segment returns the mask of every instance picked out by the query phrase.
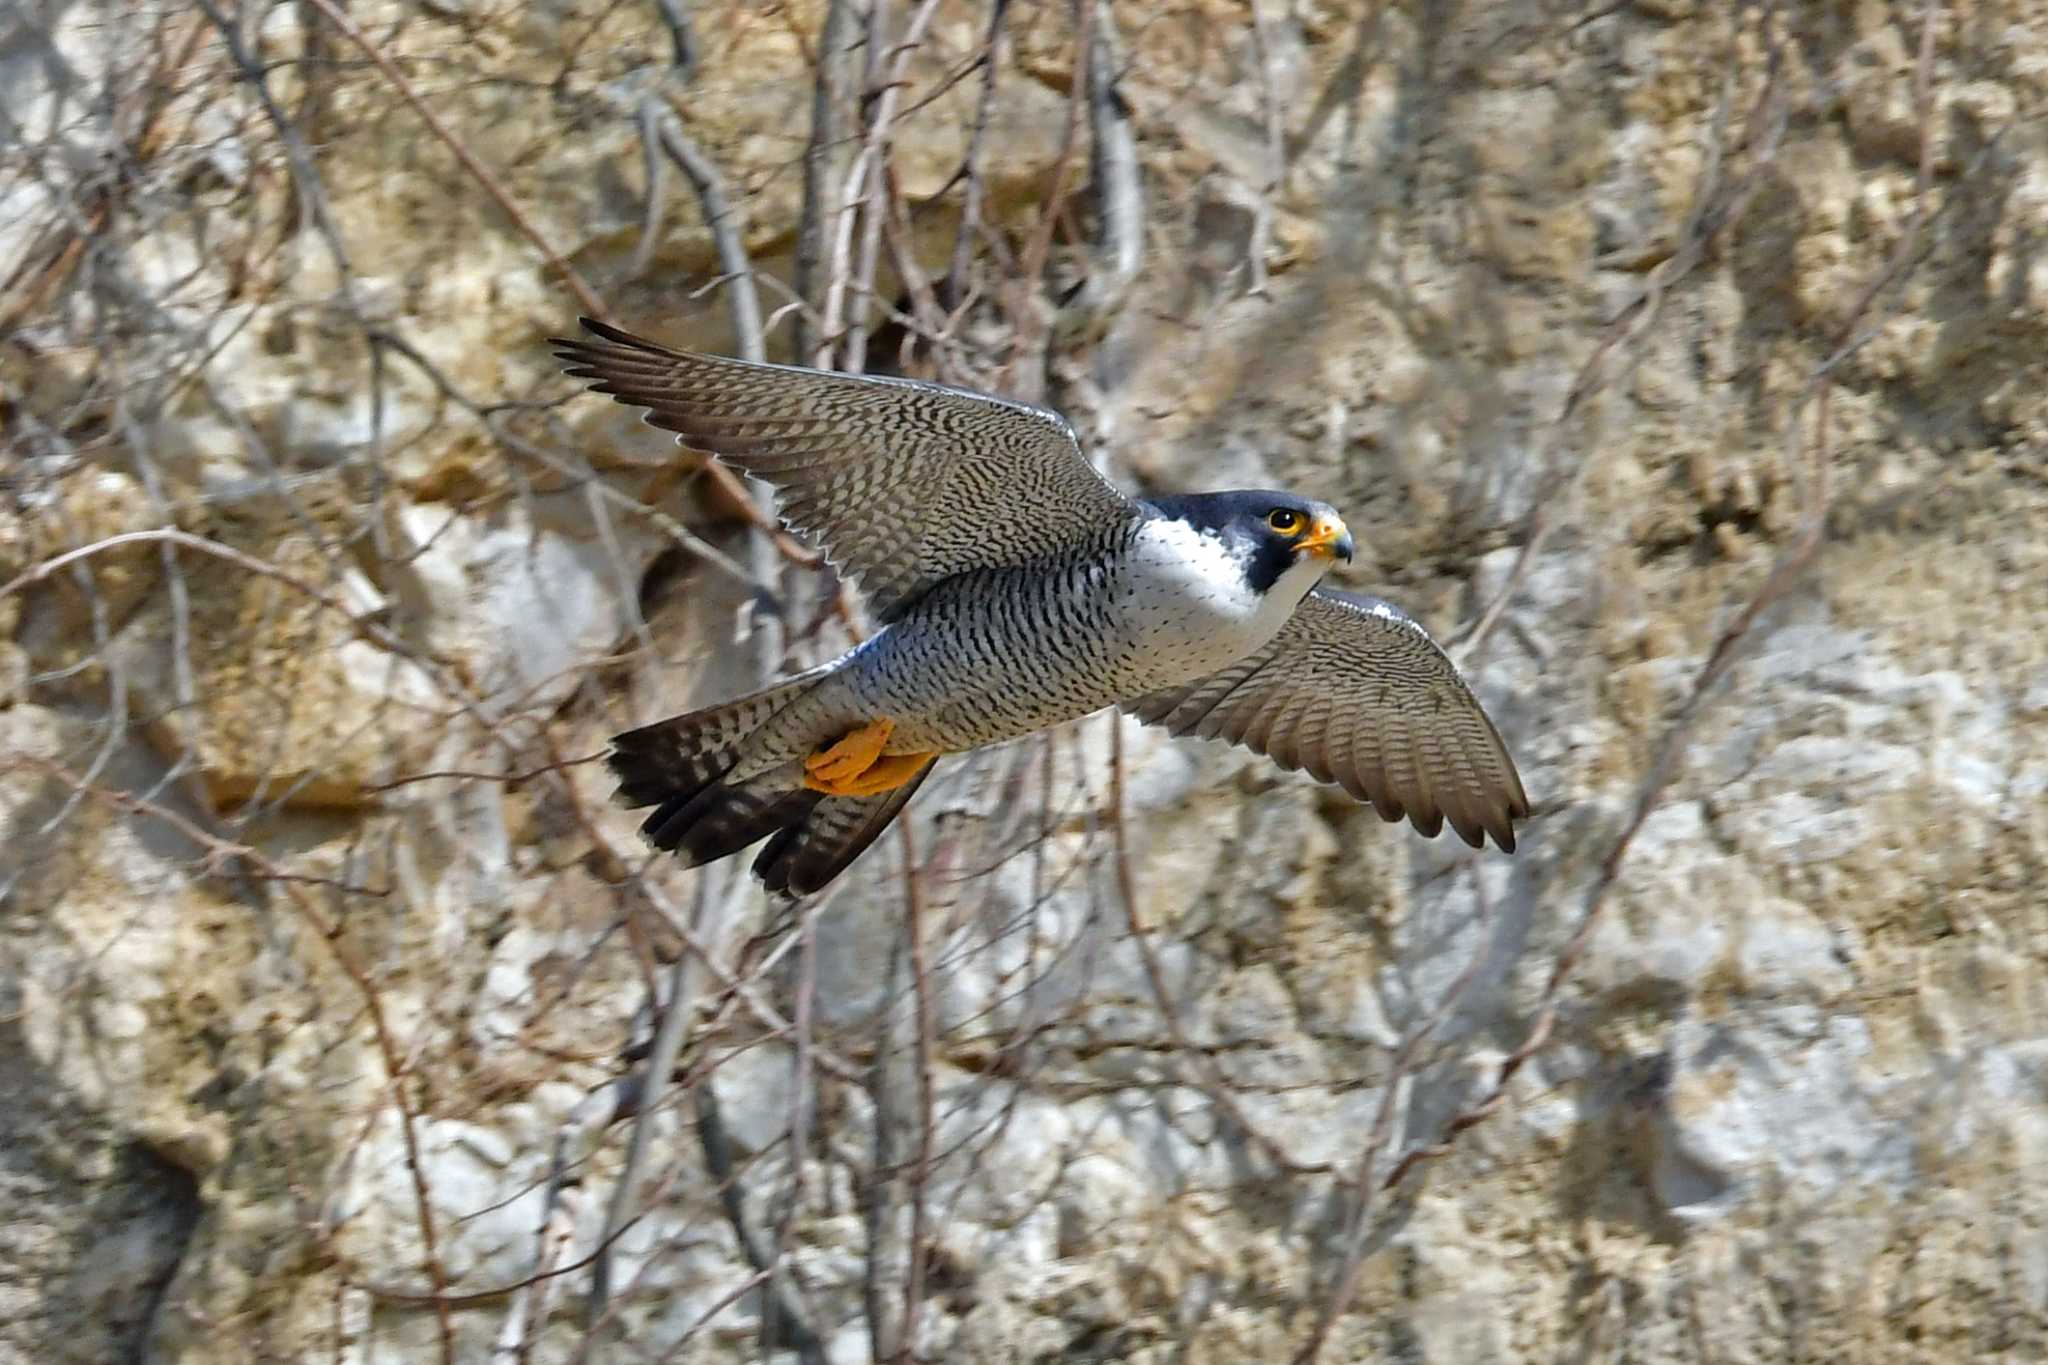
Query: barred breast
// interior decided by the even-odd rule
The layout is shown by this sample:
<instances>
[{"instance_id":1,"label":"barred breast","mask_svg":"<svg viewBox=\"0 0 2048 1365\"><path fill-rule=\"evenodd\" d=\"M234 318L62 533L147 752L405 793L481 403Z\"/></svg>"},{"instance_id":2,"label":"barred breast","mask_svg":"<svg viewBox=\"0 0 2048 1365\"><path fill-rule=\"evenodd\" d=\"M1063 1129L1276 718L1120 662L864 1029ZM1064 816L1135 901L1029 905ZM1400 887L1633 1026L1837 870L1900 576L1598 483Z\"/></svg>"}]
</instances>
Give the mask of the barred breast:
<instances>
[{"instance_id":1,"label":"barred breast","mask_svg":"<svg viewBox=\"0 0 2048 1365\"><path fill-rule=\"evenodd\" d=\"M1117 634L1110 569L1102 559L1055 566L974 572L943 582L895 623L862 646L849 661L847 680L864 713L892 718L897 726L889 748L900 752L959 751L1010 739L1101 709L1117 700L1117 664L1125 649Z\"/></svg>"},{"instance_id":2,"label":"barred breast","mask_svg":"<svg viewBox=\"0 0 2048 1365\"><path fill-rule=\"evenodd\" d=\"M1074 719L1155 689L1183 684L1236 661L1272 638L1299 599L1299 592L1254 593L1228 554L1179 523L1152 519L1128 524L1101 552L1049 563L969 572L942 582L848 658L846 681L864 714L890 717L897 725L889 747L894 752L959 751L1015 738Z\"/></svg>"}]
</instances>

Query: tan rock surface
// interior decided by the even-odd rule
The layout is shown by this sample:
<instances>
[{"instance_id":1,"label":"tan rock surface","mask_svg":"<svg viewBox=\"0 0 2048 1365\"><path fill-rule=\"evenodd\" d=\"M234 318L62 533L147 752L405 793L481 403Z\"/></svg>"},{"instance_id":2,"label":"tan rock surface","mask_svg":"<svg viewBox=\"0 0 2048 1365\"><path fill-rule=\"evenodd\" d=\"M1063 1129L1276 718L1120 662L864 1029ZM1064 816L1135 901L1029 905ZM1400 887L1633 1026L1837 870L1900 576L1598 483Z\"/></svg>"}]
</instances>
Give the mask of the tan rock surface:
<instances>
[{"instance_id":1,"label":"tan rock surface","mask_svg":"<svg viewBox=\"0 0 2048 1365\"><path fill-rule=\"evenodd\" d=\"M1514 859L1430 841L1254 761L1098 719L935 778L912 825L933 1024L922 1360L1287 1360L1313 1333L1355 1234L1367 1254L1322 1360L2036 1360L2048 1344L2048 802L2048 7L1938 5L1923 88L1921 6L1273 4L1115 6L1148 203L1143 272L1100 326L1063 332L1035 280L967 310L980 372L1050 388L1139 489L1290 485L1342 505L1364 550L1344 583L1391 596L1451 640L1509 590L1500 624L1465 657L1540 807ZM815 1360L869 1359L870 1267L900 1273L921 1117L900 846L888 839L792 937L746 888L646 861L593 756L607 734L749 684L749 541L658 434L559 381L542 345L580 306L530 237L314 4L251 11L237 29L320 174L317 197L202 13L166 4L105 39L72 10L23 19L63 61L0 57L0 109L30 136L1 186L0 357L0 583L87 550L0 600L1 1360L409 1360L572 1359L629 1125L602 1129L555 1211L545 1300L526 1293L563 1127L618 1077L679 952L706 1015L648 1135L638 1216L613 1243L613 1302L590 1359L756 1360L764 1309L702 1137L722 1128L746 1225L780 1246ZM528 222L628 322L682 342L730 347L713 239L675 165L652 218L634 115L658 102L723 170L748 249L780 280L795 257L821 4L690 6L699 58L685 81L654 4L496 8L438 1L347 6ZM1630 848L1540 1051L1489 1116L1360 1215L1355 1171L1435 1143L1523 1041L1645 775L1718 639L1793 545L1824 468L1829 515L1814 566L1759 617ZM985 255L1028 256L1046 198L1086 181L1087 127L1060 171L1075 75L1068 8L1013 6L985 141ZM947 1L908 67L895 142L907 260L946 273L987 11ZM811 573L790 569L780 625L809 659L845 638ZM1080 199L1047 252L1052 293L1087 262ZM141 134L149 72L180 76ZM876 292L895 300L903 272L884 241ZM124 198L87 172L119 152Z\"/></svg>"}]
</instances>

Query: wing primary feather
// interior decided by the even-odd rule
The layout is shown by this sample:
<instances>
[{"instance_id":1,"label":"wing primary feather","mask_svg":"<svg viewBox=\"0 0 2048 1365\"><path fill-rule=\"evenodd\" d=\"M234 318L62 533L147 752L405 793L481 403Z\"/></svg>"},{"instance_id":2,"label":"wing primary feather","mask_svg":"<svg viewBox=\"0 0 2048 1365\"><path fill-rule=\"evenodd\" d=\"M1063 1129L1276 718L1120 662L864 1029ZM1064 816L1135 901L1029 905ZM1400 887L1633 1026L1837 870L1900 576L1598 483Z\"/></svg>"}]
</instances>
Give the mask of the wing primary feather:
<instances>
[{"instance_id":1,"label":"wing primary feather","mask_svg":"<svg viewBox=\"0 0 2048 1365\"><path fill-rule=\"evenodd\" d=\"M1230 740L1339 786L1390 823L1406 819L1426 837L1440 834L1446 822L1465 842L1482 847L1488 835L1504 851L1514 851L1514 822L1529 815L1527 798L1506 743L1454 666L1417 623L1384 602L1318 589L1308 596L1275 640L1240 677L1228 670L1193 685L1129 702L1126 709L1175 733Z\"/></svg>"}]
</instances>

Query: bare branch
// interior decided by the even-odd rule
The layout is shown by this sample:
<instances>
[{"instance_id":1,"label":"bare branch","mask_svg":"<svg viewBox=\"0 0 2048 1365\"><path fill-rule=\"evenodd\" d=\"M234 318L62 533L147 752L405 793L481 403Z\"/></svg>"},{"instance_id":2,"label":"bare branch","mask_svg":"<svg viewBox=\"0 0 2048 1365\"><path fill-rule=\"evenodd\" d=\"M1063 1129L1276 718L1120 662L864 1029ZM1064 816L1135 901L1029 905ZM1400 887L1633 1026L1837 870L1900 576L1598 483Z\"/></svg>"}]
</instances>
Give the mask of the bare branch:
<instances>
[{"instance_id":1,"label":"bare branch","mask_svg":"<svg viewBox=\"0 0 2048 1365\"><path fill-rule=\"evenodd\" d=\"M604 1085L585 1097L571 1112L556 1137L536 1235L534 1269L526 1283L516 1288L516 1298L493 1345L492 1365L509 1365L529 1359L531 1342L546 1319L551 1296L567 1268L560 1262L573 1238L575 1220L562 1199L572 1171L580 1167L597 1148L605 1131L617 1120L638 1109L643 1076L636 1074Z\"/></svg>"},{"instance_id":2,"label":"bare branch","mask_svg":"<svg viewBox=\"0 0 2048 1365\"><path fill-rule=\"evenodd\" d=\"M851 90L847 72L854 31L851 0L828 0L816 55L810 139L804 160L803 206L794 271L794 289L801 303L822 313L825 284L818 276L825 263L828 233L834 230L841 214L835 188L845 179L838 166L848 157L842 145L841 118ZM815 335L806 311L795 313L795 352L800 361L822 363L822 348L830 338Z\"/></svg>"},{"instance_id":3,"label":"bare branch","mask_svg":"<svg viewBox=\"0 0 2048 1365\"><path fill-rule=\"evenodd\" d=\"M1419 1166L1452 1150L1457 1137L1503 1108L1516 1075L1553 1037L1561 995L1589 947L1634 840L1680 771L1693 732L1724 678L1751 642L1760 619L1794 590L1816 561L1824 536L1830 502L1829 475L1832 459L1829 413L1834 370L1860 343L1865 317L1885 288L1908 268L1923 249L1922 235L1931 219L1931 143L1936 128L1932 107L1932 35L1940 10L1939 0L1929 0L1924 9L1916 87L1922 128L1921 170L1915 210L1890 257L1855 300L1830 353L1812 369L1808 384L1786 411L1787 464L1806 469L1800 522L1760 586L1752 592L1718 635L1690 689L1665 730L1637 790L1626 821L1606 849L1575 926L1551 969L1530 1025L1519 1045L1502 1061L1484 1095L1448 1119L1434 1138L1405 1152L1381 1181L1383 1190L1398 1186ZM1802 415L1810 405L1814 414L1812 439L1807 442Z\"/></svg>"},{"instance_id":4,"label":"bare branch","mask_svg":"<svg viewBox=\"0 0 2048 1365\"><path fill-rule=\"evenodd\" d=\"M1256 209L1247 249L1248 295L1260 298L1268 298L1266 257L1270 251L1274 200L1285 180L1288 159L1284 130L1285 119L1278 62L1262 0L1249 0L1253 46L1258 66L1265 144L1266 179L1257 187Z\"/></svg>"},{"instance_id":5,"label":"bare branch","mask_svg":"<svg viewBox=\"0 0 2048 1365\"><path fill-rule=\"evenodd\" d=\"M970 295L969 274L975 244L983 228L982 216L986 190L980 173L981 159L1001 67L1009 0L993 0L987 36L979 59L983 77L976 104L974 120L962 166L955 179L965 184L962 209L945 280L944 296L950 306L958 307Z\"/></svg>"},{"instance_id":6,"label":"bare branch","mask_svg":"<svg viewBox=\"0 0 2048 1365\"><path fill-rule=\"evenodd\" d=\"M651 1134L650 1117L659 1111L665 1088L679 1056L686 1028L696 1012L696 955L680 954L671 970L667 998L653 1002L660 1022L645 1067L635 1123L599 1241L600 1250L594 1262L585 1322L594 1326L606 1310L610 1295L610 1246L631 1217ZM700 874L696 880L696 901L691 923L693 930L701 927L711 876Z\"/></svg>"},{"instance_id":7,"label":"bare branch","mask_svg":"<svg viewBox=\"0 0 2048 1365\"><path fill-rule=\"evenodd\" d=\"M1294 1357L1295 1365L1314 1365L1336 1321L1343 1316L1355 1294L1374 1227L1372 1216L1377 1196L1384 1187L1378 1182L1376 1167L1392 1133L1394 1114L1405 1091L1413 1086L1423 1049L1460 1004L1493 949L1492 908L1476 858L1465 858L1465 866L1472 871L1474 894L1474 947L1463 968L1421 1020L1408 1031L1390 1064L1369 1136L1347 1184L1357 1200L1332 1289L1319 1310L1308 1339Z\"/></svg>"},{"instance_id":8,"label":"bare branch","mask_svg":"<svg viewBox=\"0 0 2048 1365\"><path fill-rule=\"evenodd\" d=\"M1142 267L1146 242L1146 202L1136 136L1129 107L1116 86L1122 72L1114 10L1108 0L1094 0L1094 20L1086 50L1088 110L1090 125L1090 195L1096 218L1096 236L1091 267L1083 288L1065 307L1059 322L1059 344L1076 348L1094 341L1121 312L1126 298Z\"/></svg>"},{"instance_id":9,"label":"bare branch","mask_svg":"<svg viewBox=\"0 0 2048 1365\"><path fill-rule=\"evenodd\" d=\"M312 898L304 879L292 876L256 849L224 840L176 811L148 798L95 786L61 764L17 752L0 764L0 772L21 767L51 778L102 806L162 822L193 844L206 850L208 872L217 876L245 866L260 879L280 887L296 914L306 923L361 996L386 1077L387 1094L398 1113L427 1271L434 1291L441 1358L445 1365L454 1365L455 1347L446 1271L440 1254L438 1227L418 1141L419 1116L406 1083L411 1070L372 979L347 944L344 927L327 916Z\"/></svg>"},{"instance_id":10,"label":"bare branch","mask_svg":"<svg viewBox=\"0 0 2048 1365\"><path fill-rule=\"evenodd\" d=\"M904 820L897 825L902 856L905 903L905 928L915 1005L915 1034L918 1119L917 1145L907 1185L911 1214L907 1269L903 1289L903 1308L895 1359L898 1365L912 1365L917 1353L917 1339L928 1268L930 1236L927 1230L927 1194L932 1172L935 1113L934 1080L936 1033L932 982L926 958L925 904L911 824Z\"/></svg>"},{"instance_id":11,"label":"bare branch","mask_svg":"<svg viewBox=\"0 0 2048 1365\"><path fill-rule=\"evenodd\" d=\"M589 315L602 319L610 317L605 305L573 266L549 244L499 180L476 157L422 98L382 46L374 41L331 0L307 0L364 52L442 143L456 156L463 166L578 297L579 303Z\"/></svg>"},{"instance_id":12,"label":"bare branch","mask_svg":"<svg viewBox=\"0 0 2048 1365\"><path fill-rule=\"evenodd\" d=\"M676 73L686 79L694 73L699 59L699 47L687 5L687 0L654 0L657 14L669 32L672 45L671 65Z\"/></svg>"},{"instance_id":13,"label":"bare branch","mask_svg":"<svg viewBox=\"0 0 2048 1365\"><path fill-rule=\"evenodd\" d=\"M741 358L757 361L766 360L765 340L751 260L741 238L741 223L726 194L723 179L716 166L684 132L672 109L665 109L654 118L661 147L689 179L702 204L704 220L714 239Z\"/></svg>"},{"instance_id":14,"label":"bare branch","mask_svg":"<svg viewBox=\"0 0 2048 1365\"><path fill-rule=\"evenodd\" d=\"M740 356L758 362L766 360L766 343L752 263L741 236L739 220L726 195L723 177L707 155L686 135L673 108L656 110L652 94L644 99L641 114L643 137L651 130L668 156L681 168L695 190L718 253ZM756 485L749 500L756 521L748 558L757 589L747 608L742 627L753 644L758 674L764 679L772 677L783 659L787 643L781 611L779 541L771 529L776 523L772 494L766 487Z\"/></svg>"},{"instance_id":15,"label":"bare branch","mask_svg":"<svg viewBox=\"0 0 2048 1365\"><path fill-rule=\"evenodd\" d=\"M938 8L938 0L924 0L913 13L902 38L891 51L883 85L872 94L873 115L866 128L864 142L849 171L839 205L823 305L823 334L819 339L818 366L832 369L834 350L840 351L839 367L858 369L865 358L865 324L872 287L875 233L880 231L879 199L895 113L909 58L917 50ZM857 262L852 253L855 217L864 217L873 230L863 229L861 255ZM878 0L871 13L881 16L887 7Z\"/></svg>"},{"instance_id":16,"label":"bare branch","mask_svg":"<svg viewBox=\"0 0 2048 1365\"><path fill-rule=\"evenodd\" d=\"M786 1347L793 1348L804 1365L822 1365L826 1358L823 1343L798 1309L788 1301L779 1282L783 1259L779 1251L765 1246L749 1224L742 1197L731 1138L726 1131L713 1087L707 1080L694 1087L693 1096L697 1118L696 1125L707 1171L716 1183L722 1206L748 1264L753 1266L763 1290L762 1345L764 1352Z\"/></svg>"},{"instance_id":17,"label":"bare branch","mask_svg":"<svg viewBox=\"0 0 2048 1365\"><path fill-rule=\"evenodd\" d=\"M1783 56L1780 44L1771 45L1765 79L1749 115L1744 145L1751 159L1740 177L1726 182L1727 130L1740 63L1730 62L1707 138L1708 154L1691 207L1672 253L1654 267L1637 295L1613 319L1577 373L1558 414L1544 432L1545 468L1523 530L1522 545L1501 587L1454 649L1462 664L1476 662L1533 563L1559 525L1557 504L1577 491L1598 461L1567 458L1562 445L1567 426L1593 396L1632 373L1643 355L1636 343L1656 325L1675 286L1699 266L1716 240L1734 231L1771 172L1789 120L1789 103L1783 84Z\"/></svg>"}]
</instances>

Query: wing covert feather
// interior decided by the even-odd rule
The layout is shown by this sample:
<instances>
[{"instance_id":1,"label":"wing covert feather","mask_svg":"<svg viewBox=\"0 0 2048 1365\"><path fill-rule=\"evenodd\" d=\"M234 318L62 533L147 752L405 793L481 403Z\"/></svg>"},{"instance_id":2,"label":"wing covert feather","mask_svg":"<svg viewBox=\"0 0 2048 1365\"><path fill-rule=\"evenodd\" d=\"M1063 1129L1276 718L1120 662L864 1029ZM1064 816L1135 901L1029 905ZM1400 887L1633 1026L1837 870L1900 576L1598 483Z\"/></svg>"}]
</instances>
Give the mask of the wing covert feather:
<instances>
[{"instance_id":1,"label":"wing covert feather","mask_svg":"<svg viewBox=\"0 0 2048 1365\"><path fill-rule=\"evenodd\" d=\"M813 540L837 568L861 588L878 620L886 621L935 582L965 570L1020 563L1101 543L1131 510L1131 503L1091 467L1066 419L1048 409L915 380L835 373L672 350L603 323L582 319L592 338L552 342L568 373L625 403L648 409L646 421L776 489L781 516L792 530Z\"/></svg>"}]
</instances>

